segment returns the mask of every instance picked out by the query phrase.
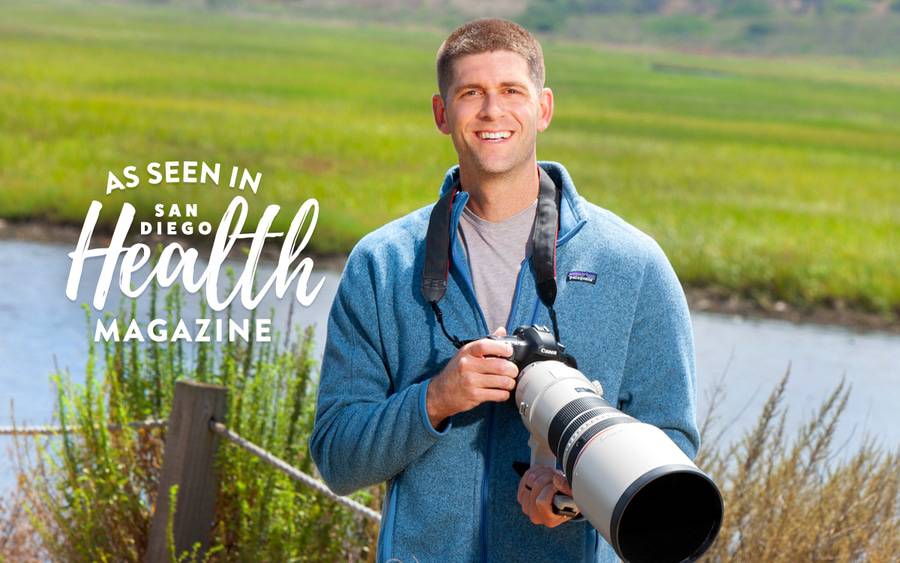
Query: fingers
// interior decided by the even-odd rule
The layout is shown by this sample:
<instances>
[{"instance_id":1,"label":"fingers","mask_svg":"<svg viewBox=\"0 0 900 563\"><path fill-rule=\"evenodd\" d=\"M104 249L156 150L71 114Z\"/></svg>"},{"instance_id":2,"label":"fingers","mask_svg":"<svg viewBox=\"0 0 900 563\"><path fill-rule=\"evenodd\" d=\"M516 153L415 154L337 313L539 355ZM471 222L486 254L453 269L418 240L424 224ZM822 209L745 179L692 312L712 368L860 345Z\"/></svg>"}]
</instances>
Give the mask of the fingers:
<instances>
[{"instance_id":1,"label":"fingers","mask_svg":"<svg viewBox=\"0 0 900 563\"><path fill-rule=\"evenodd\" d=\"M519 371L516 365L506 359L500 358L473 358L472 365L476 368L478 372L485 374L493 374L503 376L508 379L515 380L518 376Z\"/></svg>"},{"instance_id":2,"label":"fingers","mask_svg":"<svg viewBox=\"0 0 900 563\"><path fill-rule=\"evenodd\" d=\"M540 491L547 482L552 482L552 470L547 467L537 466L529 469L523 476L519 484L517 499L525 514L529 516L534 504L534 498Z\"/></svg>"},{"instance_id":3,"label":"fingers","mask_svg":"<svg viewBox=\"0 0 900 563\"><path fill-rule=\"evenodd\" d=\"M539 493L536 497L535 502L535 513L532 514L531 521L536 524L541 524L553 528L568 520L568 517L555 514L552 508L552 502L554 495L558 492L555 486L551 480Z\"/></svg>"},{"instance_id":4,"label":"fingers","mask_svg":"<svg viewBox=\"0 0 900 563\"><path fill-rule=\"evenodd\" d=\"M559 491L568 496L573 496L571 488L565 476L559 472L555 472L553 480L554 484Z\"/></svg>"},{"instance_id":5,"label":"fingers","mask_svg":"<svg viewBox=\"0 0 900 563\"><path fill-rule=\"evenodd\" d=\"M538 476L534 478L530 484L531 489L527 498L528 504L538 510L530 510L529 513L533 523L541 523L534 520L539 515L541 507L537 505L537 500L539 496L548 485L552 486L552 474L548 472L541 472Z\"/></svg>"},{"instance_id":6,"label":"fingers","mask_svg":"<svg viewBox=\"0 0 900 563\"><path fill-rule=\"evenodd\" d=\"M515 387L518 370L517 365L503 358L511 356L512 349L510 344L489 339L482 339L463 346L439 374L432 379L427 391L426 404L429 419L435 426L448 417L471 409L484 402L503 402L508 400ZM506 335L501 326L493 333L498 336Z\"/></svg>"},{"instance_id":7,"label":"fingers","mask_svg":"<svg viewBox=\"0 0 900 563\"><path fill-rule=\"evenodd\" d=\"M516 365L505 359L496 357L488 358L476 357L468 355L463 355L459 360L459 369L462 373L481 374L491 374L500 375L515 379L518 375L518 369Z\"/></svg>"},{"instance_id":8,"label":"fingers","mask_svg":"<svg viewBox=\"0 0 900 563\"><path fill-rule=\"evenodd\" d=\"M511 395L509 391L498 390L492 389L483 389L480 393L480 402L484 402L488 401L493 402L503 402L508 401Z\"/></svg>"},{"instance_id":9,"label":"fingers","mask_svg":"<svg viewBox=\"0 0 900 563\"><path fill-rule=\"evenodd\" d=\"M517 367L512 363L500 358L476 358L469 356L462 356L458 362L458 371L463 376L471 378L473 384L480 383L483 377L487 375L502 377L514 381L518 375ZM507 388L504 384L503 388Z\"/></svg>"},{"instance_id":10,"label":"fingers","mask_svg":"<svg viewBox=\"0 0 900 563\"><path fill-rule=\"evenodd\" d=\"M480 402L486 401L501 402L508 400L516 384L515 379L503 375L483 374L478 374L473 377L475 390L474 391L475 398Z\"/></svg>"},{"instance_id":11,"label":"fingers","mask_svg":"<svg viewBox=\"0 0 900 563\"><path fill-rule=\"evenodd\" d=\"M509 377L502 375L484 374L480 374L478 380L479 386L486 389L496 389L508 391L512 391L516 387L516 382L514 378Z\"/></svg>"},{"instance_id":12,"label":"fingers","mask_svg":"<svg viewBox=\"0 0 900 563\"><path fill-rule=\"evenodd\" d=\"M571 495L571 491L560 487L560 479L565 480L561 473L556 470L546 467L533 467L527 472L520 481L517 495L517 499L524 513L534 525L542 525L553 528L567 521L569 517L554 514L552 504L554 495L560 492Z\"/></svg>"},{"instance_id":13,"label":"fingers","mask_svg":"<svg viewBox=\"0 0 900 563\"><path fill-rule=\"evenodd\" d=\"M466 402L466 410L486 401L491 401L500 402L508 400L512 390L493 382L485 385L484 378L491 377L499 381L504 380L513 381L508 378L501 376L488 376L480 374L476 375L463 376L466 382L455 391L457 397Z\"/></svg>"},{"instance_id":14,"label":"fingers","mask_svg":"<svg viewBox=\"0 0 900 563\"><path fill-rule=\"evenodd\" d=\"M535 479L543 472L549 469L544 467L532 467L526 471L520 480L518 490L517 499L523 510L528 515L527 509L530 503L531 497L534 487Z\"/></svg>"},{"instance_id":15,"label":"fingers","mask_svg":"<svg viewBox=\"0 0 900 563\"><path fill-rule=\"evenodd\" d=\"M531 488L528 484L524 475L520 480L517 492L517 501L525 514L527 515L526 504L524 499L526 494Z\"/></svg>"},{"instance_id":16,"label":"fingers","mask_svg":"<svg viewBox=\"0 0 900 563\"><path fill-rule=\"evenodd\" d=\"M532 522L537 523L543 523L539 520L547 520L545 518L555 516L552 512L552 499L556 491L555 487L552 482L552 476L550 481L543 486L534 496L535 514L532 515ZM536 517L540 517L538 522L535 522Z\"/></svg>"},{"instance_id":17,"label":"fingers","mask_svg":"<svg viewBox=\"0 0 900 563\"><path fill-rule=\"evenodd\" d=\"M466 345L461 349L473 356L480 357L493 356L503 358L509 358L512 354L512 347L510 343L486 338L482 338Z\"/></svg>"}]
</instances>

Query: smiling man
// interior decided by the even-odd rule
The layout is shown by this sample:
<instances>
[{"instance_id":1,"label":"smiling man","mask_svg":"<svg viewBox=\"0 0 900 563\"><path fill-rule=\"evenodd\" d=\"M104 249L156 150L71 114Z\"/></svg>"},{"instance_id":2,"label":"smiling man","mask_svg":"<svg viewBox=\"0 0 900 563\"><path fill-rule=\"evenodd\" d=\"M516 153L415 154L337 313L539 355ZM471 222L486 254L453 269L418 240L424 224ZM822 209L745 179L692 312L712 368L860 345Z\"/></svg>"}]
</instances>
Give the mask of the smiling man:
<instances>
[{"instance_id":1,"label":"smiling man","mask_svg":"<svg viewBox=\"0 0 900 563\"><path fill-rule=\"evenodd\" d=\"M587 377L602 383L606 399L635 418L658 426L691 458L700 444L694 415L695 381L691 326L683 292L663 252L653 240L613 214L582 199L562 164L536 161L536 136L551 124L554 96L544 85L544 63L540 45L525 29L503 19L474 20L454 31L439 48L437 62L439 92L432 101L435 125L452 140L459 162L445 174L438 203L412 213L364 237L349 256L330 315L311 452L324 479L339 494L387 481L378 549L378 561L612 561L615 553L586 521L554 515L550 502L556 492L571 493L561 471L534 467L520 478L512 464L529 460L528 434L509 399L518 373L508 344L485 338L491 330L499 336L521 325L552 325ZM437 269L444 279L430 279L427 272ZM554 217L549 228L542 218Z\"/></svg>"}]
</instances>

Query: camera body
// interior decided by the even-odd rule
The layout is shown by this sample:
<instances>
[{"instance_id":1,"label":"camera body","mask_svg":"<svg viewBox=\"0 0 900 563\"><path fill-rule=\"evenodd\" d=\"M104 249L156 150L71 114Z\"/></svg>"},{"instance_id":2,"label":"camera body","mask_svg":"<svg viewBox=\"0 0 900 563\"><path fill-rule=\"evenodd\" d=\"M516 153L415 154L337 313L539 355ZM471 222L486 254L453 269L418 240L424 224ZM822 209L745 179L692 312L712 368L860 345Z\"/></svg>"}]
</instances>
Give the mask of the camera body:
<instances>
[{"instance_id":1,"label":"camera body","mask_svg":"<svg viewBox=\"0 0 900 563\"><path fill-rule=\"evenodd\" d=\"M538 325L522 326L515 329L512 335L502 337L490 336L491 339L512 344L513 354L507 359L517 365L520 371L530 364L541 361L560 361L572 367L577 367L575 360L565 352L565 346L557 341L551 332L546 326Z\"/></svg>"}]
</instances>

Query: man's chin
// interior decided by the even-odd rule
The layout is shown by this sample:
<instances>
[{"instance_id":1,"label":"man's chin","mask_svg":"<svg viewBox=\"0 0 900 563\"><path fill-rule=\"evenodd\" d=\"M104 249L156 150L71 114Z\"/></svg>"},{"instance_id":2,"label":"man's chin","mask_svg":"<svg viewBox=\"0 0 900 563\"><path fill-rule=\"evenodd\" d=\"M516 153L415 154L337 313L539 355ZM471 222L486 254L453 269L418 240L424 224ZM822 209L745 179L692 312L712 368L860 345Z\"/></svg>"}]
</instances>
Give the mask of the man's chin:
<instances>
[{"instance_id":1,"label":"man's chin","mask_svg":"<svg viewBox=\"0 0 900 563\"><path fill-rule=\"evenodd\" d=\"M479 173L488 176L500 176L510 173L515 167L515 163L506 161L490 160L477 160L475 163Z\"/></svg>"}]
</instances>

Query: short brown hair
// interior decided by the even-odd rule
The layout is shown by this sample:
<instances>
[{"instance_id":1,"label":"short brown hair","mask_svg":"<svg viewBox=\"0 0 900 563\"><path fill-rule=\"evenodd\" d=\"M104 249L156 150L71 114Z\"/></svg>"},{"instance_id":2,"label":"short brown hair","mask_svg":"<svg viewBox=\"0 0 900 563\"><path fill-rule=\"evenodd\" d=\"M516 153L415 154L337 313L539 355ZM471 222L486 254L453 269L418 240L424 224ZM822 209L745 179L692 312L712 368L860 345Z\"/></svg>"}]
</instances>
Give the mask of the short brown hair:
<instances>
[{"instance_id":1,"label":"short brown hair","mask_svg":"<svg viewBox=\"0 0 900 563\"><path fill-rule=\"evenodd\" d=\"M447 91L453 78L453 61L464 56L503 50L510 51L523 57L528 65L530 77L539 90L544 87L545 73L542 48L533 35L516 23L502 19L493 18L474 20L459 27L450 34L437 51L437 79L441 97L446 99Z\"/></svg>"}]
</instances>

